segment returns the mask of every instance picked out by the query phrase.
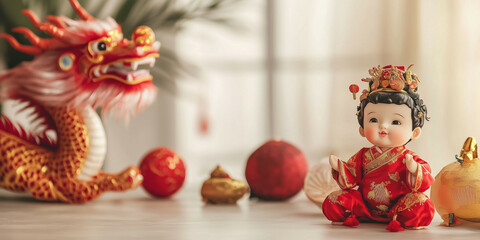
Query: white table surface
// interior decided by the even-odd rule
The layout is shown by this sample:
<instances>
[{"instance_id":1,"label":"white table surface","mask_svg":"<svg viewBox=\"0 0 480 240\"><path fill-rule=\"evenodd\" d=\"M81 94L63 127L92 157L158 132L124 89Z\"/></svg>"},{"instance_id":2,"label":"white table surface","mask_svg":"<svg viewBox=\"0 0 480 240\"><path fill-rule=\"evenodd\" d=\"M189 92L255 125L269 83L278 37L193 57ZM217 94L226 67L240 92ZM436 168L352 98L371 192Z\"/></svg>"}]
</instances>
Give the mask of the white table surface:
<instances>
[{"instance_id":1,"label":"white table surface","mask_svg":"<svg viewBox=\"0 0 480 240\"><path fill-rule=\"evenodd\" d=\"M427 229L419 230L406 230L402 232L392 233L385 230L386 224L362 223L356 228L332 225L323 215L320 209L306 198L303 192L288 201L282 202L268 202L248 199L246 196L235 205L214 205L202 203L199 192L200 186L196 184L183 187L174 197L164 199L154 199L140 189L124 193L107 193L94 201L86 204L75 205L37 201L25 194L15 194L0 189L0 240L17 239L182 239L219 239L223 240L240 239L360 239L480 239L480 227L474 225L451 227L439 226L442 221L438 215Z\"/></svg>"}]
</instances>

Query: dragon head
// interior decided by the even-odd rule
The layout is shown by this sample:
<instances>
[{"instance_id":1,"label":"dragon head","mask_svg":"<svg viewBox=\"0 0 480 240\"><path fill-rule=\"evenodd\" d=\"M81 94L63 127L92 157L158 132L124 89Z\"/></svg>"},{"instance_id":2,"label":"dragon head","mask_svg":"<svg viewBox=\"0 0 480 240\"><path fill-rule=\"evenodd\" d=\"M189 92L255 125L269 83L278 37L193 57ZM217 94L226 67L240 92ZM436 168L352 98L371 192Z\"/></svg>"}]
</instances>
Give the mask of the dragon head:
<instances>
[{"instance_id":1,"label":"dragon head","mask_svg":"<svg viewBox=\"0 0 480 240\"><path fill-rule=\"evenodd\" d=\"M79 4L76 0L69 1L82 20L75 20L62 16L48 16L46 22L41 22L35 14L27 9L22 11L30 20L36 28L49 34L52 38L40 38L27 28L19 27L11 30L27 37L32 45L22 45L12 36L3 32L0 36L6 39L17 50L35 56L34 60L30 62L25 62L0 76L0 101L8 99L25 98L45 106L65 106L80 110L87 106L95 108L100 107L104 113L114 109L117 114L128 118L153 102L156 95L156 89L152 82L152 77L149 71L141 65L153 66L158 55L160 44L155 38L153 31L149 27L143 26L136 28L130 40L123 37L121 28L116 21L111 18L104 20L96 19L88 14Z\"/></svg>"}]
</instances>

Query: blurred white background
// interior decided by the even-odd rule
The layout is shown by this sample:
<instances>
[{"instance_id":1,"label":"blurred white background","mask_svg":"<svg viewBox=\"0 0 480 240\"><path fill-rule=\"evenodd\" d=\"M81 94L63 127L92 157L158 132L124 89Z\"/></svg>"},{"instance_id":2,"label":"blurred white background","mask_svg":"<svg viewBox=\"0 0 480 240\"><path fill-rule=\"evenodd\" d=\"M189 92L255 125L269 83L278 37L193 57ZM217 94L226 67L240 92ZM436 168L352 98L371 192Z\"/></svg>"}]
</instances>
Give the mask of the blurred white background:
<instances>
[{"instance_id":1,"label":"blurred white background","mask_svg":"<svg viewBox=\"0 0 480 240\"><path fill-rule=\"evenodd\" d=\"M355 82L363 89L367 87L360 79L368 76L368 68L379 65L414 65L413 70L421 79L419 91L427 106L431 120L424 125L422 137L406 146L429 162L435 175L447 164L453 161L468 136L480 137L479 114L476 108L480 100L476 93L480 88L479 68L480 64L480 20L478 16L480 1L338 1L328 0L268 1L251 1L235 13L249 28L249 32L235 33L195 26L176 41L185 58L193 59L202 65L205 86L195 88L207 96L207 107L212 126L208 135L201 135L198 130L198 108L196 103L176 100L176 141L172 144L185 159L192 170L191 178L204 174L217 163L238 168L237 173L242 175L248 155L269 138L281 138L296 145L305 153L312 165L333 151L346 160L363 146L370 146L369 142L358 134L358 125L355 114L358 101L353 100L347 86Z\"/></svg>"},{"instance_id":2,"label":"blurred white background","mask_svg":"<svg viewBox=\"0 0 480 240\"><path fill-rule=\"evenodd\" d=\"M355 114L358 101L353 101L347 86L355 82L363 89L367 87L360 79L368 76L368 68L379 65L414 65L413 70L421 80L419 91L427 106L431 121L426 123L421 138L406 146L431 164L434 176L444 166L453 161L468 136L480 137L480 114L477 109L480 97L477 93L480 88L480 17L480 1L397 0L393 1L371 0L246 0L228 13L243 24L244 30L235 30L199 23L189 25L187 29L171 40L183 58L199 66L199 74L178 79L178 95L161 90L156 103L137 116L128 126L114 119L105 119L109 150L105 167L107 171L120 171L127 165L137 165L144 154L158 146L166 146L175 150L186 162L188 183L200 184L217 164L224 166L236 178L242 178L247 158L261 144L271 138L280 138L292 143L301 149L312 164L325 157L332 151L345 160L361 148L370 144L358 134L358 125ZM207 132L200 131L201 116L208 118L209 128Z\"/></svg>"}]
</instances>

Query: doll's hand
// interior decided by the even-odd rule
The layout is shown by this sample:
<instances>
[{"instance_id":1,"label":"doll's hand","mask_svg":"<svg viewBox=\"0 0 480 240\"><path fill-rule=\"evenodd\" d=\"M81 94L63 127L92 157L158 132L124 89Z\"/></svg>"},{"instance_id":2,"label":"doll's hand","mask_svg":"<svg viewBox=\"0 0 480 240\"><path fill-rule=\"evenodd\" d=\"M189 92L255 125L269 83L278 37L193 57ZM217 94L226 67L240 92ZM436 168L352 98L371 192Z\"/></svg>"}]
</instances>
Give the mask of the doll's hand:
<instances>
[{"instance_id":1,"label":"doll's hand","mask_svg":"<svg viewBox=\"0 0 480 240\"><path fill-rule=\"evenodd\" d=\"M331 154L329 158L329 162L333 170L334 169L336 171L338 171L338 157L332 154Z\"/></svg>"},{"instance_id":2,"label":"doll's hand","mask_svg":"<svg viewBox=\"0 0 480 240\"><path fill-rule=\"evenodd\" d=\"M405 156L406 160L405 164L409 172L413 174L416 174L418 166L419 163L413 160L413 156L409 154L406 154Z\"/></svg>"}]
</instances>

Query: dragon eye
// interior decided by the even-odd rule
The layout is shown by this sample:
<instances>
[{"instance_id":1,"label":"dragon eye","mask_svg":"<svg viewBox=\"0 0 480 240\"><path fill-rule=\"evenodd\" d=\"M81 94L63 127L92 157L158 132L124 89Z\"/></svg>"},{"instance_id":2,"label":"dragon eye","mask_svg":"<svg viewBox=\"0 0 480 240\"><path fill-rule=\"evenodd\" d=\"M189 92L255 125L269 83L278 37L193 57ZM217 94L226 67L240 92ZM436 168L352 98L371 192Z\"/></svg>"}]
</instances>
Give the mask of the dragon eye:
<instances>
[{"instance_id":1,"label":"dragon eye","mask_svg":"<svg viewBox=\"0 0 480 240\"><path fill-rule=\"evenodd\" d=\"M92 44L92 48L93 52L97 52L95 53L106 51L107 49L107 45L105 41L98 41L100 42L96 42Z\"/></svg>"}]
</instances>

